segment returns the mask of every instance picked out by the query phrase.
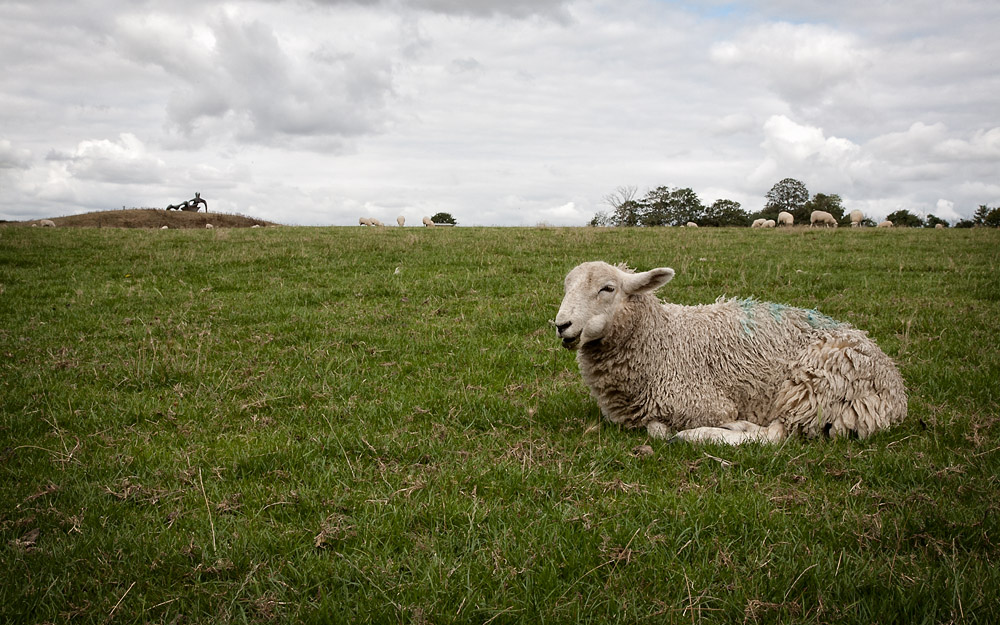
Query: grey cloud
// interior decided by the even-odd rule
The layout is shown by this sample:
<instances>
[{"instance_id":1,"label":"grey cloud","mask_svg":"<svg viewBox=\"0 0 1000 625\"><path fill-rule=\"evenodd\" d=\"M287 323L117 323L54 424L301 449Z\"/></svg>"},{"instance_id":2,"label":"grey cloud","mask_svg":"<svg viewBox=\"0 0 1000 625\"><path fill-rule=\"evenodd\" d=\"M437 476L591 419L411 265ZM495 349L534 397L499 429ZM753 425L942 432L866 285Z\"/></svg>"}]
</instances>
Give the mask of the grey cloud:
<instances>
[{"instance_id":1,"label":"grey cloud","mask_svg":"<svg viewBox=\"0 0 1000 625\"><path fill-rule=\"evenodd\" d=\"M544 17L565 21L571 17L567 7L571 0L313 0L316 4L325 5L352 4L362 6L404 7L444 14L480 17L501 16L516 18L525 18L535 16Z\"/></svg>"},{"instance_id":2,"label":"grey cloud","mask_svg":"<svg viewBox=\"0 0 1000 625\"><path fill-rule=\"evenodd\" d=\"M8 139L0 139L0 170L7 169L27 169L30 165L31 154L29 150L16 148Z\"/></svg>"}]
</instances>

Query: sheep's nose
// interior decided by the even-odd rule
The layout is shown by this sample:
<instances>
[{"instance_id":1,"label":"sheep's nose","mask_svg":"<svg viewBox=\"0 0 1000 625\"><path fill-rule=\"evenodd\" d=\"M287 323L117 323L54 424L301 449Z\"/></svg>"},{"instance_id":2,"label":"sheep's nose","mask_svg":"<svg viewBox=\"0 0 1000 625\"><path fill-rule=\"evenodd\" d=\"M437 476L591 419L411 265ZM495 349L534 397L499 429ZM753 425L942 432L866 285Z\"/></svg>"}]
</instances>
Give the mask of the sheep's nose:
<instances>
[{"instance_id":1,"label":"sheep's nose","mask_svg":"<svg viewBox=\"0 0 1000 625\"><path fill-rule=\"evenodd\" d=\"M572 322L568 322L556 325L557 331L559 336L562 336L567 329L572 325Z\"/></svg>"}]
</instances>

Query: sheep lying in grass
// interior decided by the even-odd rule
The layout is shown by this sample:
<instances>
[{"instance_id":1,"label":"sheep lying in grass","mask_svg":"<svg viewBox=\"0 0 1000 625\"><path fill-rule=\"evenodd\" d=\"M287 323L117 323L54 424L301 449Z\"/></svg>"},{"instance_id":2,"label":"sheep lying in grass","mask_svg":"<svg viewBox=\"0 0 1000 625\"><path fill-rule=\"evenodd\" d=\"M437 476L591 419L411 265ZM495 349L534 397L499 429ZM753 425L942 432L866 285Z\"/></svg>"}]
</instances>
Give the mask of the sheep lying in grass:
<instances>
[{"instance_id":1,"label":"sheep lying in grass","mask_svg":"<svg viewBox=\"0 0 1000 625\"><path fill-rule=\"evenodd\" d=\"M737 444L747 441L779 441L789 435L866 437L905 418L908 404L903 381L894 364L864 332L814 311L753 300L721 299L710 305L685 306L661 302L653 293L675 276L670 267L639 273L600 262L589 262L572 269L565 279L565 295L555 321L563 346L576 351L581 373L606 418L615 423L646 428L650 436L664 439L673 431L677 439Z\"/></svg>"}]
</instances>

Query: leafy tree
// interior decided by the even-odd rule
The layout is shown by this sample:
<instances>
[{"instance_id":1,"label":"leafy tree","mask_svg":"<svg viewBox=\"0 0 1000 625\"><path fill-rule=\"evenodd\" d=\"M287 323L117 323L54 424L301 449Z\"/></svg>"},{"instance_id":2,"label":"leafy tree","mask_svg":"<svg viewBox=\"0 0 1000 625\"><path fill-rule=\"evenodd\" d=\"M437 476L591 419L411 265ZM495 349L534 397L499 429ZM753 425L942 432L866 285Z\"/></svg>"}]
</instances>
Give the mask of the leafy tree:
<instances>
[{"instance_id":1,"label":"leafy tree","mask_svg":"<svg viewBox=\"0 0 1000 625\"><path fill-rule=\"evenodd\" d=\"M924 226L927 228L935 228L937 224L942 224L945 228L949 227L949 223L945 220L931 214L925 219Z\"/></svg>"},{"instance_id":2,"label":"leafy tree","mask_svg":"<svg viewBox=\"0 0 1000 625\"><path fill-rule=\"evenodd\" d=\"M980 205L974 214L973 219L973 223L978 226L995 227L1000 227L1000 207L992 208L986 205Z\"/></svg>"},{"instance_id":3,"label":"leafy tree","mask_svg":"<svg viewBox=\"0 0 1000 625\"><path fill-rule=\"evenodd\" d=\"M955 228L972 228L976 225L973 220L968 219L964 219L956 222Z\"/></svg>"},{"instance_id":4,"label":"leafy tree","mask_svg":"<svg viewBox=\"0 0 1000 625\"><path fill-rule=\"evenodd\" d=\"M809 200L809 192L805 185L796 179L786 178L775 184L766 195L767 203L764 209L759 213L760 217L767 219L776 219L779 212L786 211L792 214L797 223L804 219L808 222L808 213L803 218L803 211L806 204Z\"/></svg>"},{"instance_id":5,"label":"leafy tree","mask_svg":"<svg viewBox=\"0 0 1000 625\"><path fill-rule=\"evenodd\" d=\"M612 216L605 211L598 211L587 225L591 227L604 227L613 225Z\"/></svg>"},{"instance_id":6,"label":"leafy tree","mask_svg":"<svg viewBox=\"0 0 1000 625\"><path fill-rule=\"evenodd\" d=\"M705 208L696 194L691 188L671 188L662 186L648 192L641 202L642 208L640 219L643 226L676 226L683 225L689 222L697 222L703 215Z\"/></svg>"},{"instance_id":7,"label":"leafy tree","mask_svg":"<svg viewBox=\"0 0 1000 625\"><path fill-rule=\"evenodd\" d=\"M747 212L742 210L739 202L733 200L723 199L718 199L710 207L706 208L701 219L696 221L700 226L714 226L718 227L727 226L738 226L745 227L749 225L751 221Z\"/></svg>"},{"instance_id":8,"label":"leafy tree","mask_svg":"<svg viewBox=\"0 0 1000 625\"><path fill-rule=\"evenodd\" d=\"M844 226L844 210L840 196L835 194L831 195L816 193L802 208L799 212L793 212L793 217L798 221L809 223L812 212L816 210L826 211L832 215L837 222ZM850 223L848 218L846 226Z\"/></svg>"},{"instance_id":9,"label":"leafy tree","mask_svg":"<svg viewBox=\"0 0 1000 625\"><path fill-rule=\"evenodd\" d=\"M889 214L886 218L887 220L892 222L896 227L921 227L924 225L922 219L918 216L911 213L905 209L901 209Z\"/></svg>"},{"instance_id":10,"label":"leafy tree","mask_svg":"<svg viewBox=\"0 0 1000 625\"><path fill-rule=\"evenodd\" d=\"M449 224L456 225L457 221L455 219L450 213L443 212L439 212L431 217L431 221L437 224Z\"/></svg>"}]
</instances>

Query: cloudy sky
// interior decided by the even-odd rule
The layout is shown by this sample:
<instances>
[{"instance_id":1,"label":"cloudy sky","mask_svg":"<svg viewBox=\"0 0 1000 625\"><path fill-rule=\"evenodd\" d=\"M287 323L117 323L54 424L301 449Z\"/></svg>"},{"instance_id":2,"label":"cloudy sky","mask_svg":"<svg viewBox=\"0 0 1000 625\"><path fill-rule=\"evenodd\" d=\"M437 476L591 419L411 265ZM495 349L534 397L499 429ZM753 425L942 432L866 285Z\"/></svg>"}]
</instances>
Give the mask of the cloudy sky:
<instances>
[{"instance_id":1,"label":"cloudy sky","mask_svg":"<svg viewBox=\"0 0 1000 625\"><path fill-rule=\"evenodd\" d=\"M977 0L718 1L603 0L264 0L251 2L104 0L0 0L0 219L21 220L125 207L162 207L202 193L212 209L302 225L348 225L367 215L389 223L402 214L410 224L439 211L451 212L462 225L584 225L618 186L693 188L706 205L721 198L739 201L750 213L763 207L765 193L783 177L800 179L812 193L834 193L875 219L900 208L953 220L970 216L979 204L1000 205L1000 3Z\"/></svg>"}]
</instances>

